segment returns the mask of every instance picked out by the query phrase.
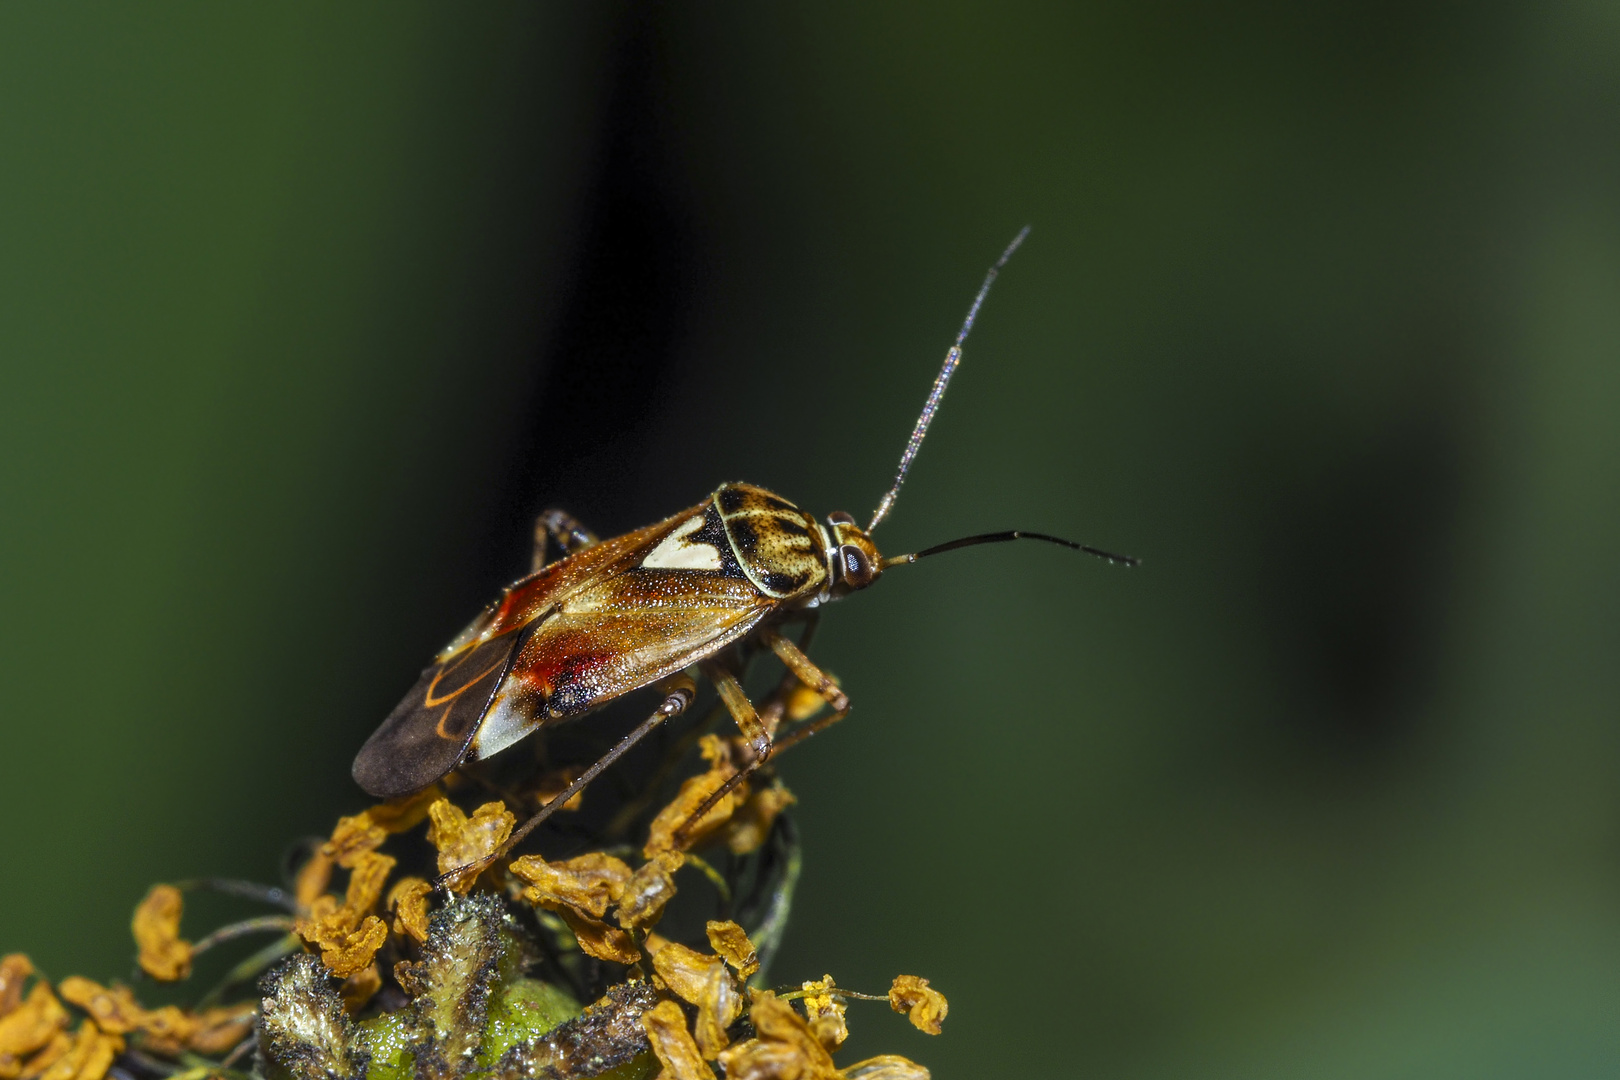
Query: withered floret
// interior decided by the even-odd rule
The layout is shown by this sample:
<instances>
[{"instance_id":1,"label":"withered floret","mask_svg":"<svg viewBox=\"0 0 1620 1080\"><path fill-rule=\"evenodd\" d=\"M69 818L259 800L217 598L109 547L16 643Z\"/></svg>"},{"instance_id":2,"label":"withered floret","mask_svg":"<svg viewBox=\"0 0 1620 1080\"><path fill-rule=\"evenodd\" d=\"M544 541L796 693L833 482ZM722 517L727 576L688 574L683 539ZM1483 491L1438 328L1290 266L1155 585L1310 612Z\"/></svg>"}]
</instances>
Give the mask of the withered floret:
<instances>
[{"instance_id":1,"label":"withered floret","mask_svg":"<svg viewBox=\"0 0 1620 1080\"><path fill-rule=\"evenodd\" d=\"M522 856L509 865L513 873L531 884L523 893L532 904L546 901L569 906L600 920L610 905L618 903L632 877L631 869L623 861L603 853L596 852L559 862L549 862L538 856Z\"/></svg>"},{"instance_id":2,"label":"withered floret","mask_svg":"<svg viewBox=\"0 0 1620 1080\"><path fill-rule=\"evenodd\" d=\"M118 1053L124 1049L124 1039L119 1035L102 1032L93 1022L87 1020L82 1022L68 1045L43 1068L38 1071L39 1080L102 1080Z\"/></svg>"},{"instance_id":3,"label":"withered floret","mask_svg":"<svg viewBox=\"0 0 1620 1080\"><path fill-rule=\"evenodd\" d=\"M673 1001L665 1001L642 1015L641 1022L653 1050L662 1065L669 1080L715 1080L715 1076L686 1026L684 1013Z\"/></svg>"},{"instance_id":4,"label":"withered floret","mask_svg":"<svg viewBox=\"0 0 1620 1080\"><path fill-rule=\"evenodd\" d=\"M930 1080L930 1070L900 1055L880 1055L859 1062L842 1071L842 1080Z\"/></svg>"},{"instance_id":5,"label":"withered floret","mask_svg":"<svg viewBox=\"0 0 1620 1080\"><path fill-rule=\"evenodd\" d=\"M208 1009L194 1015L198 1026L189 1038L189 1048L197 1053L209 1056L220 1056L229 1052L251 1033L256 1019L255 1003L244 1002L236 1005Z\"/></svg>"},{"instance_id":6,"label":"withered floret","mask_svg":"<svg viewBox=\"0 0 1620 1080\"><path fill-rule=\"evenodd\" d=\"M756 950L743 928L735 922L711 920L706 923L706 936L717 953L736 969L739 977L745 981L760 969Z\"/></svg>"},{"instance_id":7,"label":"withered floret","mask_svg":"<svg viewBox=\"0 0 1620 1080\"><path fill-rule=\"evenodd\" d=\"M34 967L26 955L19 953L13 953L0 958L0 1017L7 1015L18 1007L22 1001L24 985L28 977L34 973Z\"/></svg>"},{"instance_id":8,"label":"withered floret","mask_svg":"<svg viewBox=\"0 0 1620 1080\"><path fill-rule=\"evenodd\" d=\"M797 801L794 795L778 780L773 786L753 792L734 814L725 831L725 844L734 855L745 855L759 849L765 843L777 818L783 810Z\"/></svg>"},{"instance_id":9,"label":"withered floret","mask_svg":"<svg viewBox=\"0 0 1620 1080\"><path fill-rule=\"evenodd\" d=\"M721 1053L718 1058L728 1080L837 1080L839 1074L829 1054L804 1020L785 1002L769 991L753 991L751 997L750 1017L756 1032L756 1037L734 1045Z\"/></svg>"},{"instance_id":10,"label":"withered floret","mask_svg":"<svg viewBox=\"0 0 1620 1080\"><path fill-rule=\"evenodd\" d=\"M848 1030L845 1017L846 1003L834 993L836 988L832 975L824 975L823 980L806 982L801 985L805 995L802 999L809 1027L826 1050L835 1052L847 1038Z\"/></svg>"},{"instance_id":11,"label":"withered floret","mask_svg":"<svg viewBox=\"0 0 1620 1080\"><path fill-rule=\"evenodd\" d=\"M567 905L541 902L543 906L553 911L564 920L584 953L597 959L616 963L627 964L636 962L642 955L631 935L625 931L584 914Z\"/></svg>"},{"instance_id":12,"label":"withered floret","mask_svg":"<svg viewBox=\"0 0 1620 1080\"><path fill-rule=\"evenodd\" d=\"M138 948L138 963L147 974L161 981L173 981L186 978L190 973L192 956L190 943L180 938L179 931L184 901L179 890L170 884L155 884L136 909L130 926Z\"/></svg>"},{"instance_id":13,"label":"withered floret","mask_svg":"<svg viewBox=\"0 0 1620 1080\"><path fill-rule=\"evenodd\" d=\"M21 1073L26 1057L46 1047L57 1033L66 1026L68 1014L50 987L42 982L35 984L21 1004L0 1019L0 1078L15 1078Z\"/></svg>"},{"instance_id":14,"label":"withered floret","mask_svg":"<svg viewBox=\"0 0 1620 1080\"><path fill-rule=\"evenodd\" d=\"M116 984L109 989L81 976L69 976L59 983L58 992L64 1000L84 1010L103 1031L112 1034L126 1034L140 1027L145 1012L128 988Z\"/></svg>"},{"instance_id":15,"label":"withered floret","mask_svg":"<svg viewBox=\"0 0 1620 1080\"><path fill-rule=\"evenodd\" d=\"M736 983L724 960L717 956L703 954L655 934L648 934L646 945L654 970L676 995L699 1008L693 1032L698 1046L706 1059L714 1059L730 1042L725 1030L741 1015L742 999Z\"/></svg>"},{"instance_id":16,"label":"withered floret","mask_svg":"<svg viewBox=\"0 0 1620 1080\"><path fill-rule=\"evenodd\" d=\"M948 1012L948 1002L942 993L929 987L929 980L915 976L903 975L895 977L888 996L893 1011L907 1013L910 1021L916 1028L930 1034L937 1035L941 1033L941 1024Z\"/></svg>"},{"instance_id":17,"label":"withered floret","mask_svg":"<svg viewBox=\"0 0 1620 1080\"><path fill-rule=\"evenodd\" d=\"M321 949L322 961L339 979L353 976L368 967L386 939L387 927L381 919L370 913L380 897L385 882L395 863L392 857L367 851L354 855L344 902L340 905L333 896L320 896L311 906L309 914L298 922L296 930L305 940Z\"/></svg>"},{"instance_id":18,"label":"withered floret","mask_svg":"<svg viewBox=\"0 0 1620 1080\"><path fill-rule=\"evenodd\" d=\"M509 837L516 823L515 816L499 801L482 804L470 817L445 798L438 798L428 806L427 814L431 823L427 838L438 850L438 867L441 874L456 872L446 883L451 891L463 894L470 890L480 871L481 866Z\"/></svg>"},{"instance_id":19,"label":"withered floret","mask_svg":"<svg viewBox=\"0 0 1620 1080\"><path fill-rule=\"evenodd\" d=\"M403 935L407 934L419 944L425 942L428 934L428 912L432 886L420 877L406 877L399 880L390 891L384 906L394 913L394 932Z\"/></svg>"},{"instance_id":20,"label":"withered floret","mask_svg":"<svg viewBox=\"0 0 1620 1080\"><path fill-rule=\"evenodd\" d=\"M688 823L693 813L712 795L737 773L737 767L732 763L730 743L711 733L700 741L701 752L710 765L709 771L684 781L675 799L660 811L649 828L649 836L643 854L650 859L663 852L684 851L699 845L727 823L748 798L748 784L740 784L715 803L699 820ZM684 831L682 838L678 843L676 834Z\"/></svg>"},{"instance_id":21,"label":"withered floret","mask_svg":"<svg viewBox=\"0 0 1620 1080\"><path fill-rule=\"evenodd\" d=\"M617 913L618 922L627 929L637 929L651 926L657 923L666 904L677 893L672 874L684 864L685 855L677 851L662 851L652 857L635 872L624 886Z\"/></svg>"}]
</instances>

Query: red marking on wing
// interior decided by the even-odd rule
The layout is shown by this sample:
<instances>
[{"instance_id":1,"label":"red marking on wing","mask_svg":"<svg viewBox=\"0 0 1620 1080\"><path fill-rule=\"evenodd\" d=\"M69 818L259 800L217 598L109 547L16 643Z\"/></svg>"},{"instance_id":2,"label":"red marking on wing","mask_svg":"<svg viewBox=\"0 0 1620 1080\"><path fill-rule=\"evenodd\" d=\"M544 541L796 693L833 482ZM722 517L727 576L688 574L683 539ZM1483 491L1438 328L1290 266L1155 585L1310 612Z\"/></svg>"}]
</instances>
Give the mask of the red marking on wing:
<instances>
[{"instance_id":1,"label":"red marking on wing","mask_svg":"<svg viewBox=\"0 0 1620 1080\"><path fill-rule=\"evenodd\" d=\"M638 570L579 590L533 631L520 649L500 695L535 715L542 700L552 717L573 716L674 673L719 651L748 633L775 607L772 601L746 580L690 571Z\"/></svg>"}]
</instances>

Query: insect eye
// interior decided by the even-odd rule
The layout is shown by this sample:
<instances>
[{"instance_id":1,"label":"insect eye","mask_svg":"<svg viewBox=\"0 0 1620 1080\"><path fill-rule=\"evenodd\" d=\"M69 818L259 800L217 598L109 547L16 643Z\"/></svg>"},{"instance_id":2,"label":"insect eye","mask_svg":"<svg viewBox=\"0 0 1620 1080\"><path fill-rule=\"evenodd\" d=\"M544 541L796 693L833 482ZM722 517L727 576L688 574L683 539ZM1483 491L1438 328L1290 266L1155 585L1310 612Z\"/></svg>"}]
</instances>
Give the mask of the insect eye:
<instances>
[{"instance_id":1,"label":"insect eye","mask_svg":"<svg viewBox=\"0 0 1620 1080\"><path fill-rule=\"evenodd\" d=\"M843 545L840 549L840 558L845 582L854 588L861 588L869 584L874 577L872 567L865 553L859 548L853 545Z\"/></svg>"},{"instance_id":2,"label":"insect eye","mask_svg":"<svg viewBox=\"0 0 1620 1080\"><path fill-rule=\"evenodd\" d=\"M837 511L829 514L827 519L830 524L837 525L855 525L855 519L849 513L841 511Z\"/></svg>"}]
</instances>

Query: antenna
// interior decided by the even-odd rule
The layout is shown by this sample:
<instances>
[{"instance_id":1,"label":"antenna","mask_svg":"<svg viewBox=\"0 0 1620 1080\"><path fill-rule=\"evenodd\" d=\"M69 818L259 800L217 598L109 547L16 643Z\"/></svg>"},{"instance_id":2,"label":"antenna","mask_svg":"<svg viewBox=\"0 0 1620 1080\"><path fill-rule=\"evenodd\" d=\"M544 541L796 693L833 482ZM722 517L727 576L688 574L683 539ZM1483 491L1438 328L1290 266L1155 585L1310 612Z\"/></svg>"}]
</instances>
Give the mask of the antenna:
<instances>
[{"instance_id":1,"label":"antenna","mask_svg":"<svg viewBox=\"0 0 1620 1080\"><path fill-rule=\"evenodd\" d=\"M1028 539L1042 541L1077 550L1117 565L1132 567L1140 565L1141 560L1135 557L1111 553L1094 547L1051 535L1024 530L1012 530L1003 532L974 535L938 544L918 552L883 559L881 564L884 569L894 565L910 564L920 559L960 548L990 543L997 543Z\"/></svg>"},{"instance_id":2,"label":"antenna","mask_svg":"<svg viewBox=\"0 0 1620 1080\"><path fill-rule=\"evenodd\" d=\"M987 273L953 345L949 350L907 443L892 487L880 502L866 530L869 534L889 513L938 408L949 381L962 357L962 346L971 331L980 308L1000 271L1031 231L1027 224L1015 237Z\"/></svg>"}]
</instances>

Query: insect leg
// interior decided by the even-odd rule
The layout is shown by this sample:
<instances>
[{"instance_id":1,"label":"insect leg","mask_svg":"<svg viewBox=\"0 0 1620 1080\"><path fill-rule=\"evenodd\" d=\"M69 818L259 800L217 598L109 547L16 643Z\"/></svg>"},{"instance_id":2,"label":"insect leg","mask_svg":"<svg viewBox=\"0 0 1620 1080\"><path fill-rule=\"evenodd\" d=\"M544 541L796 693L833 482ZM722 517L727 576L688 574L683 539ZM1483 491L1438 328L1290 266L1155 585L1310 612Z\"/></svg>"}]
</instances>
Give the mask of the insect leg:
<instances>
[{"instance_id":1,"label":"insect leg","mask_svg":"<svg viewBox=\"0 0 1620 1080\"><path fill-rule=\"evenodd\" d=\"M802 684L797 676L791 670L784 673L777 686L758 710L760 720L774 743L775 734L792 696ZM819 614L813 610L803 615L804 628L798 643L801 652L808 647L814 635L819 619Z\"/></svg>"},{"instance_id":2,"label":"insect leg","mask_svg":"<svg viewBox=\"0 0 1620 1080\"><path fill-rule=\"evenodd\" d=\"M701 804L675 832L673 838L679 847L685 843L687 829L706 815L709 810L741 783L770 757L773 748L771 739L751 702L734 674L719 664L707 663L702 666L705 673L715 685L720 697L749 744L754 757Z\"/></svg>"},{"instance_id":3,"label":"insect leg","mask_svg":"<svg viewBox=\"0 0 1620 1080\"><path fill-rule=\"evenodd\" d=\"M832 714L805 725L774 744L774 751L782 751L807 739L842 719L848 714L851 704L847 694L810 660L800 647L774 630L764 630L761 635L766 644L774 651L793 675L824 698L833 709Z\"/></svg>"},{"instance_id":4,"label":"insect leg","mask_svg":"<svg viewBox=\"0 0 1620 1080\"><path fill-rule=\"evenodd\" d=\"M598 538L576 519L562 510L551 509L544 512L537 518L534 531L534 546L530 572L536 572L553 560L552 553L556 552L556 558L563 557L592 546L598 542Z\"/></svg>"},{"instance_id":5,"label":"insect leg","mask_svg":"<svg viewBox=\"0 0 1620 1080\"><path fill-rule=\"evenodd\" d=\"M717 702L701 721L691 726L672 746L639 795L625 804L610 822L603 834L608 838L618 838L627 832L637 817L651 805L663 783L678 766L682 759L714 723L718 712L726 706L723 700ZM759 705L756 714L768 737L774 740L774 734L785 712L789 699L802 684L792 672L784 672L779 684ZM819 615L812 611L802 616L805 627L798 643L801 650L807 647L815 631Z\"/></svg>"},{"instance_id":6,"label":"insect leg","mask_svg":"<svg viewBox=\"0 0 1620 1080\"><path fill-rule=\"evenodd\" d=\"M562 791L513 832L509 838L493 853L477 861L440 874L434 881L435 888L443 888L447 882L475 868L480 872L507 854L536 828L591 782L598 775L661 723L684 712L696 696L695 683L685 675L677 675L664 684L666 698L652 714Z\"/></svg>"}]
</instances>

